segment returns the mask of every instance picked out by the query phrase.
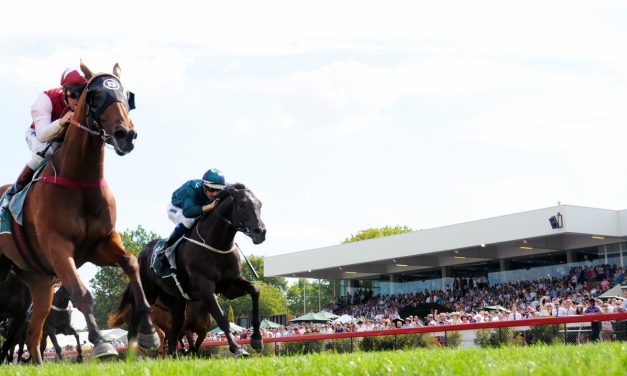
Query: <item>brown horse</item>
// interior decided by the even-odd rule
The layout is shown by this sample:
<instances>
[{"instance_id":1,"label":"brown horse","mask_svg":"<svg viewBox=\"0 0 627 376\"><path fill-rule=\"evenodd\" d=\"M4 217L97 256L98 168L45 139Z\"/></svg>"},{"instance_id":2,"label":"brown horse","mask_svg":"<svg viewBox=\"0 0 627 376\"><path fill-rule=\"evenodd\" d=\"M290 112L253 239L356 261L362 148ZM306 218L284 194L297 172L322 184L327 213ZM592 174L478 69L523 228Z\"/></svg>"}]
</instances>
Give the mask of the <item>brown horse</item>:
<instances>
[{"instance_id":1,"label":"brown horse","mask_svg":"<svg viewBox=\"0 0 627 376\"><path fill-rule=\"evenodd\" d=\"M225 334L231 351L235 356L248 355L235 341L229 329L229 321L219 305L215 295L220 294L231 300L249 293L252 300L252 315L253 333L251 337L251 346L258 351L262 351L262 338L260 330L259 299L259 288L243 277L240 268L240 256L234 241L235 233L240 231L252 238L254 245L265 241L266 229L260 217L261 203L251 191L241 184L227 186L218 196L219 204L208 214L199 218L176 250L176 278L159 278L151 267L151 260L157 240L150 242L142 250L138 257L142 282L148 302L153 302L159 297L172 313L172 329L168 338L168 354L176 355L176 338L183 328L185 308L187 301L201 301L206 303L210 313ZM134 301L130 298L135 292L127 289L118 310L120 312ZM129 340L136 335L138 318L135 313L130 323L128 336Z\"/></svg>"},{"instance_id":2,"label":"brown horse","mask_svg":"<svg viewBox=\"0 0 627 376\"><path fill-rule=\"evenodd\" d=\"M188 352L193 355L197 355L204 339L205 339L211 322L211 317L209 313L209 308L205 302L193 301L187 302L185 310L185 318L183 326L183 330L179 335L177 340L181 348L186 348L181 338L185 337L188 344ZM172 317L170 309L164 306L160 299L158 298L151 307L151 318L161 341L161 345L158 351L159 355L165 355L167 352L165 339L172 330ZM120 327L125 324L129 325L131 318L131 306L127 305L122 311L109 316L108 325L111 328L115 328ZM193 339L195 333L196 335L196 340Z\"/></svg>"},{"instance_id":3,"label":"brown horse","mask_svg":"<svg viewBox=\"0 0 627 376\"><path fill-rule=\"evenodd\" d=\"M25 236L31 246L32 253L19 251L9 234L0 234L0 254L9 258L18 269L18 276L29 288L33 303L32 322L27 331L26 342L34 363L40 364L42 360L39 348L43 325L51 306L55 274L67 289L76 308L84 315L88 329L90 342L94 344L92 355L96 357L117 356L117 351L103 339L92 312L93 298L77 273L77 268L87 262L102 266L120 265L129 278L139 319L138 345L151 349L158 347L158 339L149 316L149 305L143 293L136 258L125 250L119 235L115 229L116 209L114 197L103 178L104 166L104 145L110 144L119 156L133 151L136 134L129 112L128 92L124 91L119 79L121 71L119 65L114 65L113 74L94 74L81 60L81 69L89 81L80 98L70 126L66 130L62 146L57 150L31 188L24 205L23 220Z\"/></svg>"}]
</instances>

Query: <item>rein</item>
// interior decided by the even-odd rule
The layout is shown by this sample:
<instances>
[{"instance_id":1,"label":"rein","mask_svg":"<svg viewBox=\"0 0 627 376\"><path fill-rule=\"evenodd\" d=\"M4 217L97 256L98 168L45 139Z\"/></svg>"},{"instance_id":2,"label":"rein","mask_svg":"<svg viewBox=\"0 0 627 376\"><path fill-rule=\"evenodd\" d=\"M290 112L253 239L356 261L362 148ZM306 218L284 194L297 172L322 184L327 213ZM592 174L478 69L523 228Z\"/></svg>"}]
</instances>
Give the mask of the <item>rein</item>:
<instances>
[{"instance_id":1,"label":"rein","mask_svg":"<svg viewBox=\"0 0 627 376\"><path fill-rule=\"evenodd\" d=\"M99 126L97 122L94 119L94 125L95 123L98 127L99 131L93 130L71 118L69 121L71 125L72 125L93 135L100 137L104 143L105 142L108 141L111 137L103 128Z\"/></svg>"},{"instance_id":2,"label":"rein","mask_svg":"<svg viewBox=\"0 0 627 376\"><path fill-rule=\"evenodd\" d=\"M213 247L203 242L200 242L186 236L183 236L183 239L202 247L217 253L224 254L232 253L236 248L236 247L235 243L232 248L228 250L221 250Z\"/></svg>"}]
</instances>

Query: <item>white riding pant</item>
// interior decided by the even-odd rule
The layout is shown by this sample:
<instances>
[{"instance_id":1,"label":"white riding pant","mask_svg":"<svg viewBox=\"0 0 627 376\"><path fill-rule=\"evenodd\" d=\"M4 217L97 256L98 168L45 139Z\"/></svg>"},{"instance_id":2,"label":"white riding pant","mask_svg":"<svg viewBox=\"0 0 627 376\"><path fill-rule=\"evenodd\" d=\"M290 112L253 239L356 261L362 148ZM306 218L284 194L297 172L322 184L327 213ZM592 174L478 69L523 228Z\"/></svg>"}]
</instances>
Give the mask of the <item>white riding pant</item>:
<instances>
[{"instance_id":1,"label":"white riding pant","mask_svg":"<svg viewBox=\"0 0 627 376\"><path fill-rule=\"evenodd\" d=\"M188 218L184 216L182 208L175 206L171 203L169 203L167 209L168 214L168 218L176 225L182 223L187 229L191 228L197 218Z\"/></svg>"},{"instance_id":2,"label":"white riding pant","mask_svg":"<svg viewBox=\"0 0 627 376\"><path fill-rule=\"evenodd\" d=\"M35 130L28 127L26 133L25 138L29 148L33 153L30 160L27 164L33 170L37 168L44 159L38 154L44 151L48 145L48 143L43 143L37 139L37 136ZM47 151L45 155L48 156L52 155L54 151L59 147L60 143L58 142L53 142L51 146Z\"/></svg>"}]
</instances>

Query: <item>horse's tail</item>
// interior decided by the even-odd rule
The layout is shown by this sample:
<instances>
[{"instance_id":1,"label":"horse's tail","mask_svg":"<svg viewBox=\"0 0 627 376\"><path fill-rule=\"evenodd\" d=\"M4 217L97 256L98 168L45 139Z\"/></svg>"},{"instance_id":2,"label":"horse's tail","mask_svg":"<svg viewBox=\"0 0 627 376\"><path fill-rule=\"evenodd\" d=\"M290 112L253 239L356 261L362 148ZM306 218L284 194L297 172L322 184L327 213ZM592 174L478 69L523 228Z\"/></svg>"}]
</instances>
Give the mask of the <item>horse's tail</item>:
<instances>
[{"instance_id":1,"label":"horse's tail","mask_svg":"<svg viewBox=\"0 0 627 376\"><path fill-rule=\"evenodd\" d=\"M122 299L119 306L118 310L109 314L107 322L109 328L117 328L121 326L130 322L130 318L132 306L131 305L132 294L130 284L128 284L123 292Z\"/></svg>"}]
</instances>

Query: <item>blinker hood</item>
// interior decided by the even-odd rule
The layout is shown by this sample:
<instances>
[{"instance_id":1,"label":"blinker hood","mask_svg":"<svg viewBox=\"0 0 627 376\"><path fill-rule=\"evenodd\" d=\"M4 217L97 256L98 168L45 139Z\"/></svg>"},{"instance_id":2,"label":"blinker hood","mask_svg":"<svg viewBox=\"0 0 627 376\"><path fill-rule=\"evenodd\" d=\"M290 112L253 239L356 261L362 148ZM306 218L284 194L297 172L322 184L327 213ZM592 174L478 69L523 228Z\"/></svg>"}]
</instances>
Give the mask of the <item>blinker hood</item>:
<instances>
[{"instance_id":1,"label":"blinker hood","mask_svg":"<svg viewBox=\"0 0 627 376\"><path fill-rule=\"evenodd\" d=\"M86 99L91 117L95 120L100 118L100 116L108 106L116 102L121 102L126 108L129 113L135 106L134 93L125 90L118 79L114 75L105 74L94 77L88 84L87 89Z\"/></svg>"}]
</instances>

